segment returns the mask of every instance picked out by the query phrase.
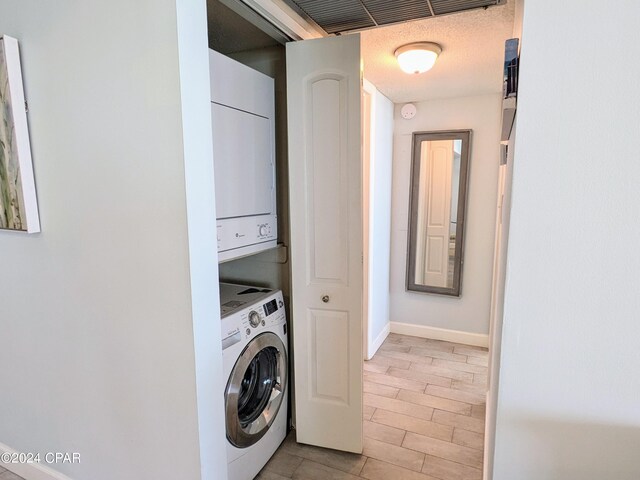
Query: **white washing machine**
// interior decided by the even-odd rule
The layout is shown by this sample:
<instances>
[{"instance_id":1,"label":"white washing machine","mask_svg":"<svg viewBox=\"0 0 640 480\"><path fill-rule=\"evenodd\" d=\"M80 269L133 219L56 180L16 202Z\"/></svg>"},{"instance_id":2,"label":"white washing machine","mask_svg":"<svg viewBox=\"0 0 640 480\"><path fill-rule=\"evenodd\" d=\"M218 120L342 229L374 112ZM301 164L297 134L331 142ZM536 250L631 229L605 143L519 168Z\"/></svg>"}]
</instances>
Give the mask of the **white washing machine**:
<instances>
[{"instance_id":1,"label":"white washing machine","mask_svg":"<svg viewBox=\"0 0 640 480\"><path fill-rule=\"evenodd\" d=\"M228 480L252 480L271 457L285 438L287 429L288 355L287 325L282 292L250 286L220 283L224 379L228 379L224 388L228 469Z\"/></svg>"}]
</instances>

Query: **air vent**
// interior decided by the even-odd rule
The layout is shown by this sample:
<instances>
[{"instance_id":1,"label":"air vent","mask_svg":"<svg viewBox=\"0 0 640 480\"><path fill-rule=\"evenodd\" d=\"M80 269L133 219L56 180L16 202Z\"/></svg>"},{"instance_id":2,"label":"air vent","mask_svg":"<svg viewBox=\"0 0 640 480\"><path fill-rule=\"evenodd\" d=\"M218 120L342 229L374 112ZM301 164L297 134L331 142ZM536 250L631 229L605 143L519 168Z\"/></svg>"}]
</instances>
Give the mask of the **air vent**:
<instances>
[{"instance_id":1,"label":"air vent","mask_svg":"<svg viewBox=\"0 0 640 480\"><path fill-rule=\"evenodd\" d=\"M430 0L434 10L434 15L441 15L453 13L472 9L488 7L502 2L482 0Z\"/></svg>"},{"instance_id":2,"label":"air vent","mask_svg":"<svg viewBox=\"0 0 640 480\"><path fill-rule=\"evenodd\" d=\"M289 0L296 4L301 10L319 25L328 33L336 33L344 31L368 28L375 25L367 11L363 5L359 0Z\"/></svg>"},{"instance_id":3,"label":"air vent","mask_svg":"<svg viewBox=\"0 0 640 480\"><path fill-rule=\"evenodd\" d=\"M332 34L364 29L452 13L504 4L507 0L285 0L289 5L324 29L328 34Z\"/></svg>"}]
</instances>

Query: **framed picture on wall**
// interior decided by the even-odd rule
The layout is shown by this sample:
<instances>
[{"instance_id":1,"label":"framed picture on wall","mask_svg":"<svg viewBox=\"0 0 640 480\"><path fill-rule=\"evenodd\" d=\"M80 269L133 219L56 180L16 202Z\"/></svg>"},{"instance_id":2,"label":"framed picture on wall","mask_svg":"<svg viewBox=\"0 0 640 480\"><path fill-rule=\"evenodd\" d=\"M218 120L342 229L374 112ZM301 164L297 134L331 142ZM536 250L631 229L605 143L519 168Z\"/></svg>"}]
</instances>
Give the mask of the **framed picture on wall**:
<instances>
[{"instance_id":1,"label":"framed picture on wall","mask_svg":"<svg viewBox=\"0 0 640 480\"><path fill-rule=\"evenodd\" d=\"M16 39L5 35L0 38L0 229L35 233L40 231L40 226L27 121L26 107L19 54L18 43Z\"/></svg>"}]
</instances>

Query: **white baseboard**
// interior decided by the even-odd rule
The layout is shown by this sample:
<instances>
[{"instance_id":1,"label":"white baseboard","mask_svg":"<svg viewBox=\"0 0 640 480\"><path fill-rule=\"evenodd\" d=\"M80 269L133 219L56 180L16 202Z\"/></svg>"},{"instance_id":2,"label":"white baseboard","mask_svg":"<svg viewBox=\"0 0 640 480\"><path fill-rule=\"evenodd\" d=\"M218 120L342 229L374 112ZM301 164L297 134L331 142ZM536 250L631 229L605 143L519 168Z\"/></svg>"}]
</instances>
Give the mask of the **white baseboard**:
<instances>
[{"instance_id":1,"label":"white baseboard","mask_svg":"<svg viewBox=\"0 0 640 480\"><path fill-rule=\"evenodd\" d=\"M396 322L390 322L390 331L393 333L408 335L423 338L446 341L468 345L484 347L489 347L489 336L486 334L479 334L420 325Z\"/></svg>"},{"instance_id":2,"label":"white baseboard","mask_svg":"<svg viewBox=\"0 0 640 480\"><path fill-rule=\"evenodd\" d=\"M375 354L389 334L390 332L390 323L387 323L383 329L374 341L369 345L368 344L367 360L370 360Z\"/></svg>"},{"instance_id":3,"label":"white baseboard","mask_svg":"<svg viewBox=\"0 0 640 480\"><path fill-rule=\"evenodd\" d=\"M41 454L41 463L8 463L0 462L0 466L13 473L24 478L26 480L73 480L65 475L54 470L46 465L43 456L45 454ZM0 443L0 457L5 453L13 454L18 452L4 444Z\"/></svg>"}]
</instances>

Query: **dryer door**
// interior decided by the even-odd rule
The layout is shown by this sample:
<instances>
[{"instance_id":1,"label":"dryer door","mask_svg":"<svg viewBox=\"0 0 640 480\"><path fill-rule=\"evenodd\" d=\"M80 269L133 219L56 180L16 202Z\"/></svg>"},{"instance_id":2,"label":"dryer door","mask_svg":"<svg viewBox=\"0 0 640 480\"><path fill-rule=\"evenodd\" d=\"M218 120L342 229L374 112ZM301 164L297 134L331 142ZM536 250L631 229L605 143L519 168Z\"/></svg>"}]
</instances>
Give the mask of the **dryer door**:
<instances>
[{"instance_id":1,"label":"dryer door","mask_svg":"<svg viewBox=\"0 0 640 480\"><path fill-rule=\"evenodd\" d=\"M253 445L266 433L277 415L285 394L287 378L287 357L284 344L278 336L268 331L257 336L248 344L238 359L230 375L225 393L226 425L227 438L235 447L244 448Z\"/></svg>"}]
</instances>

